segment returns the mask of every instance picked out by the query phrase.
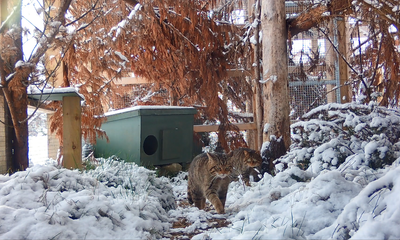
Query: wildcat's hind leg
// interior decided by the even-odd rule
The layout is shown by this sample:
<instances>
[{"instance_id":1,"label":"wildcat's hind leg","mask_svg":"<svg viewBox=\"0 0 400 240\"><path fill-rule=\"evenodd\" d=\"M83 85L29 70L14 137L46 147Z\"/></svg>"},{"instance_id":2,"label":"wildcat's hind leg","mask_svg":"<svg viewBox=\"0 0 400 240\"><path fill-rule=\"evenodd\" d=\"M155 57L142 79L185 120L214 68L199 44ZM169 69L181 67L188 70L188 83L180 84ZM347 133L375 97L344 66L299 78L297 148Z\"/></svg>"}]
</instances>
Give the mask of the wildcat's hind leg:
<instances>
[{"instance_id":1,"label":"wildcat's hind leg","mask_svg":"<svg viewBox=\"0 0 400 240\"><path fill-rule=\"evenodd\" d=\"M197 196L192 198L194 199L193 200L196 207L201 210L205 208L206 202L206 198Z\"/></svg>"},{"instance_id":2,"label":"wildcat's hind leg","mask_svg":"<svg viewBox=\"0 0 400 240\"><path fill-rule=\"evenodd\" d=\"M192 198L192 196L191 191L189 186L188 184L187 193L187 197L189 204L193 204L194 202Z\"/></svg>"},{"instance_id":3,"label":"wildcat's hind leg","mask_svg":"<svg viewBox=\"0 0 400 240\"><path fill-rule=\"evenodd\" d=\"M196 207L200 209L204 209L205 207L206 199L202 193L202 192L194 189L196 189L195 187L191 187L189 183L188 185L188 190L187 194L189 203L192 204L194 203Z\"/></svg>"}]
</instances>

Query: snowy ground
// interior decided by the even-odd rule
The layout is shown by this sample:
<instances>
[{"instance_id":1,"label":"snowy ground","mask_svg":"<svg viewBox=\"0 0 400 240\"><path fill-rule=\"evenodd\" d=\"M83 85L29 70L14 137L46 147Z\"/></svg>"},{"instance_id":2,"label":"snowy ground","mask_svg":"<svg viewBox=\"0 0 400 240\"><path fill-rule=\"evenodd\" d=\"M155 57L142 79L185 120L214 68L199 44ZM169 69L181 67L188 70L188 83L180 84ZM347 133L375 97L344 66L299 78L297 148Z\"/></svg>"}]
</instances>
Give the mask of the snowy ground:
<instances>
[{"instance_id":1,"label":"snowy ground","mask_svg":"<svg viewBox=\"0 0 400 240\"><path fill-rule=\"evenodd\" d=\"M214 229L195 235L194 239L341 239L351 235L355 239L398 239L400 235L399 221L400 207L398 200L400 196L400 168L397 163L384 171L371 173L381 178L362 187L358 182L348 180L338 171L326 171L307 182L296 182L291 175L304 176L305 172L295 168L281 173L274 177L266 176L263 180L248 187L238 182L231 184L228 196L226 214L220 215L213 210L201 211L194 207L178 207L179 203L185 201L187 183L184 172L172 179L154 177L153 172L137 166L110 160L104 162L100 168L85 173L58 168L48 161L45 165L36 165L26 171L17 173L11 176L0 176L0 239L142 239L169 238L173 232L178 232L183 236L208 227L207 220L215 218L226 218L230 224L224 228ZM182 228L172 229L172 224L183 217L191 224Z\"/></svg>"},{"instance_id":2,"label":"snowy ground","mask_svg":"<svg viewBox=\"0 0 400 240\"><path fill-rule=\"evenodd\" d=\"M336 135L327 127L328 134L314 125L325 126L329 122L312 120L296 124L304 129L312 130L312 134L306 134L314 143L331 134L324 144L308 145L293 149L280 161L290 163L286 170L282 169L274 177L267 175L259 182L248 187L239 182L231 182L226 205L226 214L221 215L212 210L202 211L186 204L186 173L182 172L175 178L157 178L153 171L112 159L98 159L99 168L83 172L58 168L53 161L48 161L44 164L36 164L25 171L13 174L0 176L0 239L147 239L168 238L183 239L190 235L197 239L400 239L400 163L398 142L385 142L395 130L400 122L400 114L373 109L353 110L352 106L335 106L314 111L319 118L323 115L319 110L327 110L330 127L343 117L347 127ZM375 158L386 161L389 157L396 159L389 164L378 168L367 167ZM363 137L360 131L351 138L346 137L345 131L351 130L352 124L367 134ZM216 219L226 220L225 228L209 228ZM369 134L369 129L378 130L381 125L391 133ZM352 144L345 149L335 147L344 145L347 140ZM309 160L310 167L303 170L299 168L305 164ZM315 171L320 160L323 164ZM305 143L299 140L298 146ZM180 221L186 224L175 225Z\"/></svg>"}]
</instances>

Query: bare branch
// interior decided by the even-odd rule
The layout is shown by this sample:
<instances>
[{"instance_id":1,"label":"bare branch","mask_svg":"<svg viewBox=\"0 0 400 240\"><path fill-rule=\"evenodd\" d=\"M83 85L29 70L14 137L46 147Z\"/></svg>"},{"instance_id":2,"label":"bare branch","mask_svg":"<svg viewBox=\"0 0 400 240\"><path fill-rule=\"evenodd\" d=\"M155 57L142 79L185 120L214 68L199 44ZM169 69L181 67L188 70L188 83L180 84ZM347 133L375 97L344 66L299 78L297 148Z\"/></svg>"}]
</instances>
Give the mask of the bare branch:
<instances>
[{"instance_id":1,"label":"bare branch","mask_svg":"<svg viewBox=\"0 0 400 240\"><path fill-rule=\"evenodd\" d=\"M2 24L1 23L0 30L0 34L2 33L10 27L9 24L13 21L15 17L18 17L20 11L19 10L21 7L21 2L23 1L19 1L17 6L15 6L10 14Z\"/></svg>"}]
</instances>

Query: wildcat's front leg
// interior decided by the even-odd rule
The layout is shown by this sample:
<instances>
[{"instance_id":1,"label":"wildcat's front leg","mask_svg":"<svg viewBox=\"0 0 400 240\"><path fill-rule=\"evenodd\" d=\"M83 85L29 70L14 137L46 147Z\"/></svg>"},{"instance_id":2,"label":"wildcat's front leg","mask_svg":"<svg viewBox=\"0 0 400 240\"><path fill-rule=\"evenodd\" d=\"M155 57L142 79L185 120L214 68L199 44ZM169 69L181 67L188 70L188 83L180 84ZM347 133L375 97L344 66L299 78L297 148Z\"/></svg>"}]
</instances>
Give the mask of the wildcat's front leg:
<instances>
[{"instance_id":1,"label":"wildcat's front leg","mask_svg":"<svg viewBox=\"0 0 400 240\"><path fill-rule=\"evenodd\" d=\"M211 203L214 207L217 212L217 213L221 214L225 213L224 206L224 205L221 201L219 197L215 191L208 191L206 194L207 198Z\"/></svg>"},{"instance_id":2,"label":"wildcat's front leg","mask_svg":"<svg viewBox=\"0 0 400 240\"><path fill-rule=\"evenodd\" d=\"M250 181L250 168L248 169L246 169L242 175L242 179L244 182L246 186L251 186Z\"/></svg>"},{"instance_id":3,"label":"wildcat's front leg","mask_svg":"<svg viewBox=\"0 0 400 240\"><path fill-rule=\"evenodd\" d=\"M229 186L229 185L231 181L229 178L226 178L221 180L221 185L219 189L218 190L218 196L223 206L225 206L226 199L227 193Z\"/></svg>"}]
</instances>

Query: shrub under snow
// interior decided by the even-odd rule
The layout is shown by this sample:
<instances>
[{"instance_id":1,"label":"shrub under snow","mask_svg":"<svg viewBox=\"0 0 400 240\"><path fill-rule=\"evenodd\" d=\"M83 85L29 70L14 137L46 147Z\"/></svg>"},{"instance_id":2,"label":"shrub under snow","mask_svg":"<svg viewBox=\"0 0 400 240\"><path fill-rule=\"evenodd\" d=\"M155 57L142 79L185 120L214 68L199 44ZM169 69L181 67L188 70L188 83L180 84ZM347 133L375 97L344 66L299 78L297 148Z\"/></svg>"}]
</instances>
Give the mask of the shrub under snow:
<instances>
[{"instance_id":1,"label":"shrub under snow","mask_svg":"<svg viewBox=\"0 0 400 240\"><path fill-rule=\"evenodd\" d=\"M306 114L302 120L292 125L293 145L288 153L277 160L279 170L275 176L266 174L262 180L249 187L239 181L230 183L226 204L226 214L217 214L213 211L203 211L186 204L187 173L181 173L173 179L157 178L154 172L141 167L112 159L99 159L100 163L96 169L85 172L66 170L53 165L38 165L10 176L0 176L0 239L152 239L182 234L194 234L193 239L400 239L399 221L400 217L400 151L399 147L400 125L400 115L398 111L373 105L343 104L329 104L317 108ZM215 229L209 226L216 219L226 219L227 227ZM175 220L185 223L182 228L170 228ZM175 207L175 201L180 205Z\"/></svg>"},{"instance_id":2,"label":"shrub under snow","mask_svg":"<svg viewBox=\"0 0 400 240\"><path fill-rule=\"evenodd\" d=\"M192 239L400 239L399 223L400 211L400 174L399 157L400 115L398 111L374 105L353 104L330 104L316 108L304 116L302 121L292 124L293 143L289 152L277 160L279 170L275 176L265 174L263 179L248 189L238 182L231 183L227 200L227 212L231 212L229 220L233 223L228 227L200 234Z\"/></svg>"},{"instance_id":3,"label":"shrub under snow","mask_svg":"<svg viewBox=\"0 0 400 240\"><path fill-rule=\"evenodd\" d=\"M376 169L391 165L399 156L400 118L400 112L395 110L374 105L376 104L365 105L351 103L347 104L330 104L318 107L303 116L301 121L292 124L292 144L291 149L287 156L283 157L279 161L283 163L293 164L303 169L307 169L316 174L325 169L331 170L340 168L341 171L347 170L356 170L365 167ZM282 170L282 165L278 165L278 169Z\"/></svg>"},{"instance_id":4,"label":"shrub under snow","mask_svg":"<svg viewBox=\"0 0 400 240\"><path fill-rule=\"evenodd\" d=\"M0 174L0 235L2 239L130 239L135 238L140 239L160 237L169 227L166 209L172 208L173 193L168 182L155 177L154 172L133 164L122 163L112 159L104 160L102 167L85 174L77 170L70 170L58 167L54 164L37 165L9 176Z\"/></svg>"},{"instance_id":5,"label":"shrub under snow","mask_svg":"<svg viewBox=\"0 0 400 240\"><path fill-rule=\"evenodd\" d=\"M139 167L135 164L125 163L125 162L114 157L111 157L107 159L100 159L99 166L93 170L88 171L88 175L92 176L102 183L109 187L119 188L120 187L125 190L122 194L126 194L126 197L145 195L157 198L163 208L167 211L176 207L175 201L172 188L168 183L168 180L164 178L160 178L156 177L155 173L143 167Z\"/></svg>"}]
</instances>

